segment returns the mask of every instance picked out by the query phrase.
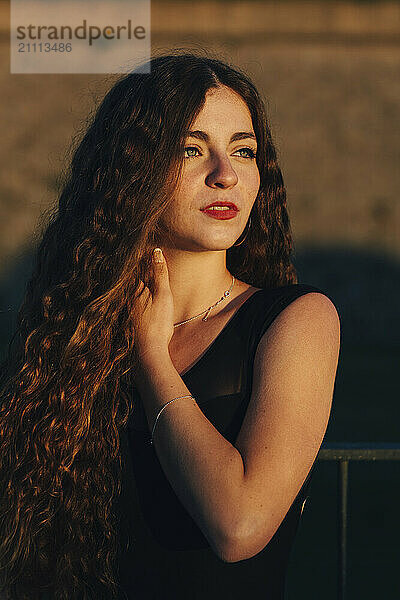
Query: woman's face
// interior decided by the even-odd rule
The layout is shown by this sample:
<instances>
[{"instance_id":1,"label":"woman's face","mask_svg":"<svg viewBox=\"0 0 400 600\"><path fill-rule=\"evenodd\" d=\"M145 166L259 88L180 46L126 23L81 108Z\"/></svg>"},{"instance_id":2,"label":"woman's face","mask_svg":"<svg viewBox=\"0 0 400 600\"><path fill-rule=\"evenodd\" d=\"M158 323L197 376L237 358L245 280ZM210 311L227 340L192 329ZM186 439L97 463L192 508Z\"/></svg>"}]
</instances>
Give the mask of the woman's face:
<instances>
[{"instance_id":1,"label":"woman's face","mask_svg":"<svg viewBox=\"0 0 400 600\"><path fill-rule=\"evenodd\" d=\"M216 89L209 90L203 108L192 125L186 139L184 163L180 183L175 193L172 207L164 221L177 248L185 249L222 250L232 246L244 229L259 189L260 177L255 157L257 146L251 117L248 107L241 97L229 88L223 86ZM201 210L217 201L234 203L238 209L232 219L216 219Z\"/></svg>"}]
</instances>

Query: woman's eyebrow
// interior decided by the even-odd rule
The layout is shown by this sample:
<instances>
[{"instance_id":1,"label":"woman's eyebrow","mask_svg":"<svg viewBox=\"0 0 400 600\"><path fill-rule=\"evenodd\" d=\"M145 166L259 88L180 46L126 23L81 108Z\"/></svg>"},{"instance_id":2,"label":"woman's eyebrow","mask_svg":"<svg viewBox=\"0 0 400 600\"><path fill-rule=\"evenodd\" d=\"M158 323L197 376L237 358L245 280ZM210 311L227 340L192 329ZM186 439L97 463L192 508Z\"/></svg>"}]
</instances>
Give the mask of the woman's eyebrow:
<instances>
[{"instance_id":1,"label":"woman's eyebrow","mask_svg":"<svg viewBox=\"0 0 400 600\"><path fill-rule=\"evenodd\" d=\"M229 143L239 140L246 139L250 138L256 140L256 135L252 132L235 132L231 137ZM203 131L199 130L192 131L187 131L187 137L191 137L203 140L203 141L207 142L209 141L209 137L207 133Z\"/></svg>"}]
</instances>

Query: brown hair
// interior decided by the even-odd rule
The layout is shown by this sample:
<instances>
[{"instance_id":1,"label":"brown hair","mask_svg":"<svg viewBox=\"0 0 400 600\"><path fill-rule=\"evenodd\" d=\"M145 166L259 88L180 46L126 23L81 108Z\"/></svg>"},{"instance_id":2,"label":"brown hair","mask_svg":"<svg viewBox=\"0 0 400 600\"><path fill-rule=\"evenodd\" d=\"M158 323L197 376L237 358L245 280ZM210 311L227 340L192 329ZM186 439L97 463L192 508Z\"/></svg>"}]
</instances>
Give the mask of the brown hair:
<instances>
[{"instance_id":1,"label":"brown hair","mask_svg":"<svg viewBox=\"0 0 400 600\"><path fill-rule=\"evenodd\" d=\"M126 374L135 369L131 316L141 280L154 292L151 252L162 234L160 219L168 209L182 169L186 132L201 109L208 89L224 84L242 96L250 111L258 143L257 162L260 174L260 188L251 213L251 226L244 242L227 250L227 268L235 277L258 287L276 287L298 282L291 260L292 240L286 205L286 193L261 98L254 85L243 72L217 59L189 52L173 52L151 58L151 73L133 72L120 78L103 99L76 149L64 179L57 210L49 219L37 249L34 269L18 314L17 329L2 365L0 420L0 589L11 599L40 599L46 589L57 600L118 596L119 523L116 508L121 489L122 465L119 439L133 408L131 397L123 392Z\"/></svg>"}]
</instances>

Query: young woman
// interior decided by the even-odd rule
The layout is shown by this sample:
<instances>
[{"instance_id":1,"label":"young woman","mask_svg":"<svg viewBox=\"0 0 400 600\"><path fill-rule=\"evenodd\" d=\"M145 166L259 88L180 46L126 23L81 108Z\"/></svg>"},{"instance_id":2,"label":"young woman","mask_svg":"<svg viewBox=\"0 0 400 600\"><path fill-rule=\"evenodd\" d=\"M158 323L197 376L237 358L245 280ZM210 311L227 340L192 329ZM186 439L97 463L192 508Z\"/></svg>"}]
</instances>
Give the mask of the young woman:
<instances>
[{"instance_id":1,"label":"young woman","mask_svg":"<svg viewBox=\"0 0 400 600\"><path fill-rule=\"evenodd\" d=\"M179 51L151 59L151 73L124 75L105 96L75 153L54 215L38 248L36 265L19 315L17 336L4 364L0 419L1 464L0 563L2 590L6 598L53 598L59 600L89 598L161 599L283 598L287 564L312 472L329 420L339 349L339 319L334 303L324 292L311 285L299 284L291 261L292 243L283 182L261 97L245 73L213 58Z\"/></svg>"}]
</instances>

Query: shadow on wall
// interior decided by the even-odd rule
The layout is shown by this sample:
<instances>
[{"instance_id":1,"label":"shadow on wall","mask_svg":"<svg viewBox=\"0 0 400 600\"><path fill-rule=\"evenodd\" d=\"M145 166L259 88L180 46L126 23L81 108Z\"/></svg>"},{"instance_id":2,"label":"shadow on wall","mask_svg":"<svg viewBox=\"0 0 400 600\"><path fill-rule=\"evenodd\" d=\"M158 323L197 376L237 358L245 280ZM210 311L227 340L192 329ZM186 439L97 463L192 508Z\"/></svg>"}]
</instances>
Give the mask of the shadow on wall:
<instances>
[{"instance_id":1,"label":"shadow on wall","mask_svg":"<svg viewBox=\"0 0 400 600\"><path fill-rule=\"evenodd\" d=\"M400 348L400 314L398 308L400 293L400 261L386 255L342 247L297 246L293 261L298 273L299 282L315 285L328 294L334 301L340 316L341 326L341 344L362 346L367 345ZM15 329L18 310L24 295L27 281L31 273L34 255L28 250L19 255L0 275L0 359L4 356L9 341Z\"/></svg>"},{"instance_id":2,"label":"shadow on wall","mask_svg":"<svg viewBox=\"0 0 400 600\"><path fill-rule=\"evenodd\" d=\"M388 255L342 247L325 248L316 246L308 247L298 247L293 261L298 273L299 282L315 285L330 295L335 303L341 320L341 345L396 347L400 351L400 316L398 307L400 296L400 261Z\"/></svg>"}]
</instances>

